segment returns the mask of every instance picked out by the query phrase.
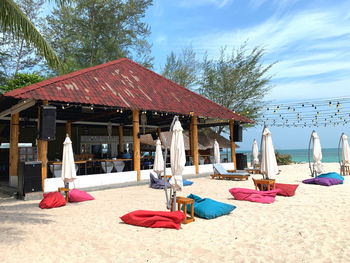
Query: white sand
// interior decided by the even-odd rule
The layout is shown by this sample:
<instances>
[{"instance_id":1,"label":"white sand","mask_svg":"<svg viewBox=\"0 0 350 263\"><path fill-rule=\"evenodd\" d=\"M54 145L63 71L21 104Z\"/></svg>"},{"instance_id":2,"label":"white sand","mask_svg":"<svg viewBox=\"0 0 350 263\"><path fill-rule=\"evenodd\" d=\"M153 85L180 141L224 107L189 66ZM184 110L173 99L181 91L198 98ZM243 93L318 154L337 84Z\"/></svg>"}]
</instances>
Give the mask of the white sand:
<instances>
[{"instance_id":1,"label":"white sand","mask_svg":"<svg viewBox=\"0 0 350 263\"><path fill-rule=\"evenodd\" d=\"M38 201L0 200L0 262L219 262L350 262L350 176L345 178L345 184L328 187L302 184L301 180L309 178L308 164L280 166L282 171L276 182L299 184L295 197L285 197L277 196L273 204L261 204L244 201L236 201L227 190L234 187L253 188L253 183L251 179L245 182L224 181L205 178L194 179L194 185L185 188L181 195L185 196L191 193L238 206L231 214L211 220L196 218L195 222L185 225L180 230L143 228L122 223L119 217L127 213L138 209L151 210L165 210L165 195L163 190L150 189L147 185L109 190L90 192L97 200L82 203L70 204L64 207L47 210L43 210L38 207ZM326 164L326 171L339 171L338 164Z\"/></svg>"}]
</instances>

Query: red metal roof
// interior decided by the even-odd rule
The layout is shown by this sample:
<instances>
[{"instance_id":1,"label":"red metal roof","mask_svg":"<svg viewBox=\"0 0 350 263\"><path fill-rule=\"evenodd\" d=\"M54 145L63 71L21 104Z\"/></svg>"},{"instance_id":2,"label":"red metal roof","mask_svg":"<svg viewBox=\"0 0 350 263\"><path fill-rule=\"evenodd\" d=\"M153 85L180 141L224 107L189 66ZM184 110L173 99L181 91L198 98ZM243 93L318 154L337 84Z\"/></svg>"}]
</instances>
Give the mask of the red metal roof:
<instances>
[{"instance_id":1,"label":"red metal roof","mask_svg":"<svg viewBox=\"0 0 350 263\"><path fill-rule=\"evenodd\" d=\"M76 103L118 107L129 109L133 109L166 112L187 115L193 112L195 116L199 116L224 119L233 119L242 122L251 122L249 119L235 113L230 110L211 101L183 87L148 69L126 58L122 58L117 60L50 79L22 88L5 93L3 96L24 99L31 98L37 100L41 100L56 101L70 103Z\"/></svg>"}]
</instances>

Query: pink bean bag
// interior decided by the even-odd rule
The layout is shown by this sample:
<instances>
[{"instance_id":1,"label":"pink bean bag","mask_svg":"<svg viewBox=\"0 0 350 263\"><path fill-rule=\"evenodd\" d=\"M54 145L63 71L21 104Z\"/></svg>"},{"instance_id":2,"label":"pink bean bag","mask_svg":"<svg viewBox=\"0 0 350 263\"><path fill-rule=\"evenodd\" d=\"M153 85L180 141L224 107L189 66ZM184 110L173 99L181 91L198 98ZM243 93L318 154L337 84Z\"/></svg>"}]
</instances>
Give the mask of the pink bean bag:
<instances>
[{"instance_id":1,"label":"pink bean bag","mask_svg":"<svg viewBox=\"0 0 350 263\"><path fill-rule=\"evenodd\" d=\"M233 188L228 191L234 196L235 200L243 200L248 201L261 203L265 203L270 204L268 203L273 203L277 194L280 190L276 189L268 191L259 191L250 189L240 188Z\"/></svg>"},{"instance_id":2,"label":"pink bean bag","mask_svg":"<svg viewBox=\"0 0 350 263\"><path fill-rule=\"evenodd\" d=\"M141 210L137 210L124 215L121 217L122 221L128 224L139 226L154 228L166 228L179 229L182 221L184 221L185 217L184 213L180 211L171 212L165 211L155 211Z\"/></svg>"},{"instance_id":3,"label":"pink bean bag","mask_svg":"<svg viewBox=\"0 0 350 263\"><path fill-rule=\"evenodd\" d=\"M87 192L79 190L80 189L73 188L75 189L70 190L69 195L69 199L68 197L69 202L81 202L90 200L94 200L94 197L87 193Z\"/></svg>"}]
</instances>

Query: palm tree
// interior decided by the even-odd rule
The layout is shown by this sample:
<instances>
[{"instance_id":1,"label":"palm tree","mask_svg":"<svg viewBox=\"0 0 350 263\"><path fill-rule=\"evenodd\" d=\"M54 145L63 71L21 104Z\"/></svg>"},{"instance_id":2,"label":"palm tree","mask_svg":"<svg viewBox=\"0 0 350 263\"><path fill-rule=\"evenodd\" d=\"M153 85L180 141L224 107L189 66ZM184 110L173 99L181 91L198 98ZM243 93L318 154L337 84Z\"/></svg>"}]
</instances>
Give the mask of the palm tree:
<instances>
[{"instance_id":1,"label":"palm tree","mask_svg":"<svg viewBox=\"0 0 350 263\"><path fill-rule=\"evenodd\" d=\"M62 63L53 50L36 28L18 6L13 0L0 0L0 25L3 32L7 32L11 33L15 37L23 37L27 41L35 46L41 55L45 58L48 63L50 67L57 69L63 68Z\"/></svg>"}]
</instances>

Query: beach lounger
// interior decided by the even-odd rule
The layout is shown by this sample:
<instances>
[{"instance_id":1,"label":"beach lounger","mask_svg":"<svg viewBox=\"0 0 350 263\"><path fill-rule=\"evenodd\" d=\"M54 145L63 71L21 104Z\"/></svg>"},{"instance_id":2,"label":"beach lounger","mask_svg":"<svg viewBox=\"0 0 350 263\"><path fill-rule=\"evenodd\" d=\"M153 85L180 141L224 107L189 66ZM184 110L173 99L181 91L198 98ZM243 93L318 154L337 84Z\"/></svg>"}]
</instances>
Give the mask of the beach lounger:
<instances>
[{"instance_id":1,"label":"beach lounger","mask_svg":"<svg viewBox=\"0 0 350 263\"><path fill-rule=\"evenodd\" d=\"M229 172L220 164L214 164L213 166L214 170L214 174L211 175L212 179L218 178L221 179L229 179L240 180L240 181L244 179L247 180L250 174L246 172Z\"/></svg>"}]
</instances>

